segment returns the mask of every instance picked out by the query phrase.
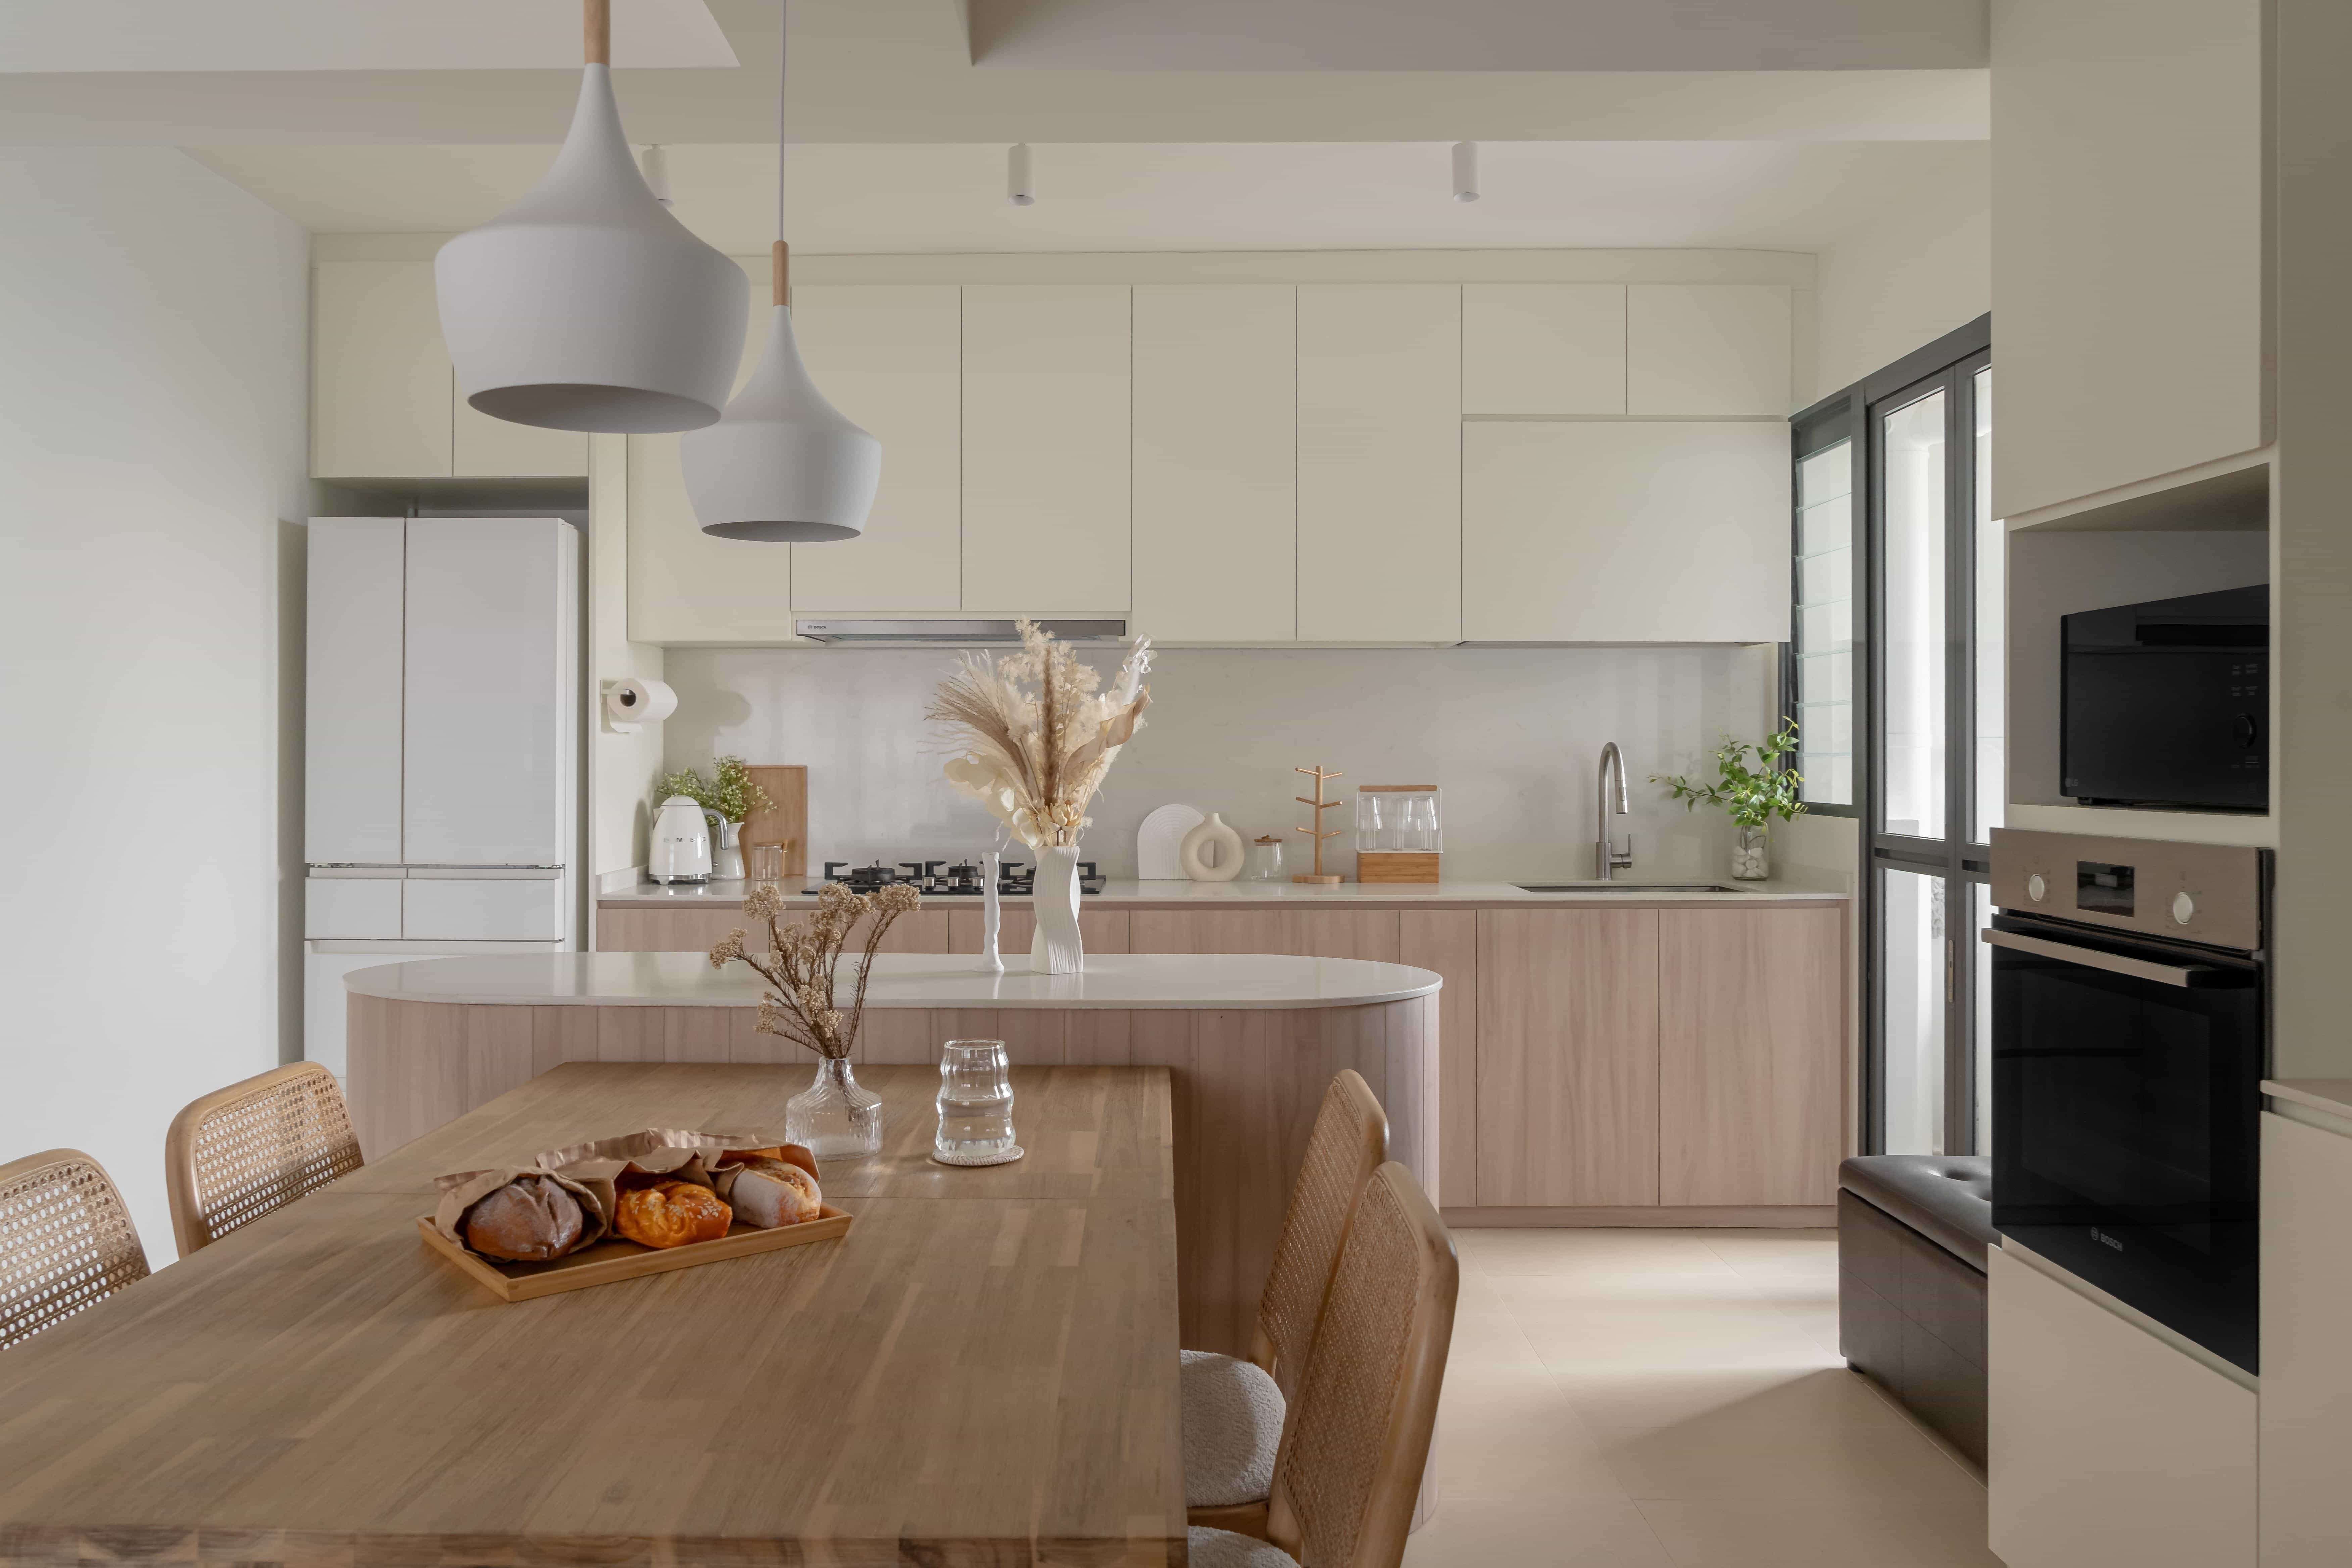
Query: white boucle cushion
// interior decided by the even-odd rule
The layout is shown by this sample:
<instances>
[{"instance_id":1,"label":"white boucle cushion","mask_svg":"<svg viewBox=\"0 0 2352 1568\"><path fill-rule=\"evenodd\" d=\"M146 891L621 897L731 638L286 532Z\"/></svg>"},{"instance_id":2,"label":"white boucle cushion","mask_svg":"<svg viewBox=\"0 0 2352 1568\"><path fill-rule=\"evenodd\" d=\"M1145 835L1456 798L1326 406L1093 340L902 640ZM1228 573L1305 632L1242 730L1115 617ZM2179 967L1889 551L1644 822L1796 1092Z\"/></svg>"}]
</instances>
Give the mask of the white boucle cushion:
<instances>
[{"instance_id":1,"label":"white boucle cushion","mask_svg":"<svg viewBox=\"0 0 2352 1568\"><path fill-rule=\"evenodd\" d=\"M1188 1559L1192 1568L1298 1568L1290 1554L1264 1541L1234 1532L1197 1526L1188 1528Z\"/></svg>"},{"instance_id":2,"label":"white boucle cushion","mask_svg":"<svg viewBox=\"0 0 2352 1568\"><path fill-rule=\"evenodd\" d=\"M1271 1375L1252 1363L1213 1352L1188 1350L1181 1351L1181 1384L1186 1500L1188 1507L1222 1507L1255 1502L1268 1498L1285 1415L1285 1399Z\"/></svg>"}]
</instances>

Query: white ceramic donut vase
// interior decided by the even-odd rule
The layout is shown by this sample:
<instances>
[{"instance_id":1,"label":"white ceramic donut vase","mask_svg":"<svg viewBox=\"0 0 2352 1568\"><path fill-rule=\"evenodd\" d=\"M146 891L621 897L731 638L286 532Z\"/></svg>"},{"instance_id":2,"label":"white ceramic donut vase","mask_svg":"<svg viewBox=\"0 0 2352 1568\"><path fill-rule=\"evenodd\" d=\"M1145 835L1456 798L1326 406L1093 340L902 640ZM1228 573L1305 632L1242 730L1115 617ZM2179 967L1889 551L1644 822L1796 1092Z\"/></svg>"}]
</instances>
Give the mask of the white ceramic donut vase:
<instances>
[{"instance_id":1,"label":"white ceramic donut vase","mask_svg":"<svg viewBox=\"0 0 2352 1568\"><path fill-rule=\"evenodd\" d=\"M1180 847L1179 859L1185 875L1196 882L1220 882L1233 880L1242 872L1244 858L1244 843L1240 834L1213 813L1184 837ZM1208 858L1212 845L1215 846L1216 864L1210 864Z\"/></svg>"}]
</instances>

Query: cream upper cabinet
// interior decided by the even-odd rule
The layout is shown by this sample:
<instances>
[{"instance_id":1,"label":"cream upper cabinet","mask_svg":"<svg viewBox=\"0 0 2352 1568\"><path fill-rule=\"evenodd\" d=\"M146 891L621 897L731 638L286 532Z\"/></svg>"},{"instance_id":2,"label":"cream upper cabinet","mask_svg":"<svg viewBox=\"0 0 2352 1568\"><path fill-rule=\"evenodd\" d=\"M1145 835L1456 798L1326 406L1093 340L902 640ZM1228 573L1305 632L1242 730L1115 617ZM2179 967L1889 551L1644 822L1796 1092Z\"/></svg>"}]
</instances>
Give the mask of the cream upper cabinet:
<instances>
[{"instance_id":1,"label":"cream upper cabinet","mask_svg":"<svg viewBox=\"0 0 2352 1568\"><path fill-rule=\"evenodd\" d=\"M1992 182L2000 209L1991 229L1991 304L1998 328L2001 438L1993 444L1993 515L2010 518L2253 449L2270 440L2265 190L2264 5L2261 0L2011 0L1991 7Z\"/></svg>"},{"instance_id":2,"label":"cream upper cabinet","mask_svg":"<svg viewBox=\"0 0 2352 1568\"><path fill-rule=\"evenodd\" d=\"M1473 642L1768 642L1786 639L1790 629L1790 438L1781 422L1631 420L1598 422L1469 422L1463 426L1463 637Z\"/></svg>"},{"instance_id":3,"label":"cream upper cabinet","mask_svg":"<svg viewBox=\"0 0 2352 1568\"><path fill-rule=\"evenodd\" d=\"M1632 284L1627 289L1627 388L1625 412L1634 416L1785 417L1792 410L1790 296L1785 285L1741 284Z\"/></svg>"},{"instance_id":4,"label":"cream upper cabinet","mask_svg":"<svg viewBox=\"0 0 2352 1568\"><path fill-rule=\"evenodd\" d=\"M457 477L583 477L588 472L588 436L584 433L523 426L481 414L456 396L453 377L454 470Z\"/></svg>"},{"instance_id":5,"label":"cream upper cabinet","mask_svg":"<svg viewBox=\"0 0 2352 1568\"><path fill-rule=\"evenodd\" d=\"M454 371L441 334L431 261L320 261L313 269L311 473L332 478L446 477L452 473Z\"/></svg>"},{"instance_id":6,"label":"cream upper cabinet","mask_svg":"<svg viewBox=\"0 0 2352 1568\"><path fill-rule=\"evenodd\" d=\"M811 285L794 289L793 321L805 364L826 399L881 441L881 480L864 535L854 540L791 546L794 608L816 614L951 610L960 608L961 486L961 289L951 285ZM764 331L766 320L755 312L754 330Z\"/></svg>"},{"instance_id":7,"label":"cream upper cabinet","mask_svg":"<svg viewBox=\"0 0 2352 1568\"><path fill-rule=\"evenodd\" d=\"M1297 637L1308 642L1451 644L1461 637L1461 288L1457 285L1316 284L1297 289Z\"/></svg>"},{"instance_id":8,"label":"cream upper cabinet","mask_svg":"<svg viewBox=\"0 0 2352 1568\"><path fill-rule=\"evenodd\" d=\"M1466 416L1610 416L1626 413L1627 287L1622 283L1596 284L1470 284L1463 287L1462 412Z\"/></svg>"},{"instance_id":9,"label":"cream upper cabinet","mask_svg":"<svg viewBox=\"0 0 2352 1568\"><path fill-rule=\"evenodd\" d=\"M1134 291L1134 589L1132 630L1167 642L1290 642L1297 634L1296 288L1286 285L1139 285Z\"/></svg>"},{"instance_id":10,"label":"cream upper cabinet","mask_svg":"<svg viewBox=\"0 0 2352 1568\"><path fill-rule=\"evenodd\" d=\"M793 545L716 538L701 532L683 482L677 434L626 437L627 628L629 640L669 644L782 641L792 637ZM752 319L762 330L748 332L736 385L748 379L765 346L769 289L764 277L757 286Z\"/></svg>"},{"instance_id":11,"label":"cream upper cabinet","mask_svg":"<svg viewBox=\"0 0 2352 1568\"><path fill-rule=\"evenodd\" d=\"M323 478L580 477L587 473L587 437L582 433L543 429L491 418L457 401L452 364L441 335L433 264L430 260L320 262L314 269L312 473Z\"/></svg>"},{"instance_id":12,"label":"cream upper cabinet","mask_svg":"<svg viewBox=\"0 0 2352 1568\"><path fill-rule=\"evenodd\" d=\"M1048 614L1125 611L1130 603L1131 458L1130 289L1123 285L975 285L963 288L962 608L978 612Z\"/></svg>"}]
</instances>

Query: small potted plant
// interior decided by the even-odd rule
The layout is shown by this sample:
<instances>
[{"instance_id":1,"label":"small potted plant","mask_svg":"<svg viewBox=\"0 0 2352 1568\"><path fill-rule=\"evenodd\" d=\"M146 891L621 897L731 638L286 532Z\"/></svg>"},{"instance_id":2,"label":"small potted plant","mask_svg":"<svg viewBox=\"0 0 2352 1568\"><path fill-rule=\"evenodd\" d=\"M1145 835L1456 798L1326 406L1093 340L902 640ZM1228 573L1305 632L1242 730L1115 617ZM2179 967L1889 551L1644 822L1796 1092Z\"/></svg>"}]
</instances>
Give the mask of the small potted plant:
<instances>
[{"instance_id":1,"label":"small potted plant","mask_svg":"<svg viewBox=\"0 0 2352 1568\"><path fill-rule=\"evenodd\" d=\"M740 879L745 875L740 837L742 825L752 812L772 808L772 801L751 776L749 764L738 755L716 757L711 779L690 767L664 776L656 786L656 801L681 795L694 801L714 823L712 876L721 879Z\"/></svg>"},{"instance_id":2,"label":"small potted plant","mask_svg":"<svg viewBox=\"0 0 2352 1568\"><path fill-rule=\"evenodd\" d=\"M1798 724L1785 717L1782 729L1759 744L1727 737L1715 754L1719 776L1713 784L1696 784L1686 776L1653 776L1651 782L1664 785L1672 797L1683 800L1689 810L1703 802L1727 810L1737 829L1730 875L1736 879L1759 879L1769 876L1768 830L1772 819L1791 819L1806 811L1801 796L1801 775L1787 760L1797 750Z\"/></svg>"}]
</instances>

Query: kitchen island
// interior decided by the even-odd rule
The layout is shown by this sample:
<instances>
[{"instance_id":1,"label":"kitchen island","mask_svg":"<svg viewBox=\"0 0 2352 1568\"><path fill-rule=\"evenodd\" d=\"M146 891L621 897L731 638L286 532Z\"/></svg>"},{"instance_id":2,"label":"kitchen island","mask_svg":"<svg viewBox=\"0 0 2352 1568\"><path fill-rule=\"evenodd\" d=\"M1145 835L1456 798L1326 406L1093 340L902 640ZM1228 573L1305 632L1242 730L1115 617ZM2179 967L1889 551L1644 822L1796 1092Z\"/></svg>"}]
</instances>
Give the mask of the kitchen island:
<instances>
[{"instance_id":1,"label":"kitchen island","mask_svg":"<svg viewBox=\"0 0 2352 1568\"><path fill-rule=\"evenodd\" d=\"M968 957L885 952L877 961L857 1051L860 1063L929 1063L947 1038L1003 1038L1016 1066L1160 1066L1170 1068L1183 1338L1187 1345L1245 1354L1257 1297L1273 1256L1287 1193L1325 1088L1341 1068L1362 1073L1391 1117L1391 1154L1436 1188L1439 975L1414 966L1362 960L1249 954L1090 954L1083 973L1041 976L1014 955L1003 973L981 973ZM752 1028L762 984L740 964L716 973L694 952L604 952L427 959L350 973L349 1097L363 1151L372 1161L569 1060L761 1063L803 1079L813 1058L799 1046ZM583 1127L582 1138L629 1130Z\"/></svg>"}]
</instances>

